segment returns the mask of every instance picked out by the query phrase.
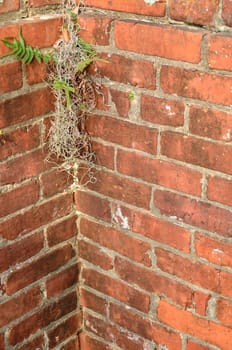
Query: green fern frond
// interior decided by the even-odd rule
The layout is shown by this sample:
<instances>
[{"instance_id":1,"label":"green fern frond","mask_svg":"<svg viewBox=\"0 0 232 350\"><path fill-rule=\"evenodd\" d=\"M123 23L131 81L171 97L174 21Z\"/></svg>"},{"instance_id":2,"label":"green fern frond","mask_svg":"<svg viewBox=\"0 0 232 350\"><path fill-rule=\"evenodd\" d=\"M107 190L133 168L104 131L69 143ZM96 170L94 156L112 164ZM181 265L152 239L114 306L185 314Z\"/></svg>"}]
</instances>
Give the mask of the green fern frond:
<instances>
[{"instance_id":1,"label":"green fern frond","mask_svg":"<svg viewBox=\"0 0 232 350\"><path fill-rule=\"evenodd\" d=\"M75 93L75 88L70 85L67 83L63 81L56 77L53 83L53 88L57 90L61 90L64 91L66 100L66 103L67 109L70 109L71 105L71 93Z\"/></svg>"},{"instance_id":2,"label":"green fern frond","mask_svg":"<svg viewBox=\"0 0 232 350\"><path fill-rule=\"evenodd\" d=\"M2 57L10 56L13 55L18 59L22 61L26 64L27 64L31 63L35 58L39 63L43 62L46 64L53 60L53 58L52 54L48 53L44 53L39 49L26 44L25 40L22 34L22 28L20 28L19 35L19 40L14 37L5 37L5 38L1 40L7 47L11 49L11 51L1 56Z\"/></svg>"}]
</instances>

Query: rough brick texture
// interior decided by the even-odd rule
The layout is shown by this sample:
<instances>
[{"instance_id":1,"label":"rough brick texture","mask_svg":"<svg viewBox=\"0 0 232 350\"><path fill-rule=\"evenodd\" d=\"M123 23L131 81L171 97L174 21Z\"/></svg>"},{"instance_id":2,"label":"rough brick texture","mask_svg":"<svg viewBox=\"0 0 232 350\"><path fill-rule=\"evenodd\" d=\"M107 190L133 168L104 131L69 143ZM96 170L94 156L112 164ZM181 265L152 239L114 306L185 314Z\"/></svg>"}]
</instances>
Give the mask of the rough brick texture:
<instances>
[{"instance_id":1,"label":"rough brick texture","mask_svg":"<svg viewBox=\"0 0 232 350\"><path fill-rule=\"evenodd\" d=\"M85 0L91 8L90 19L87 12L81 20L84 37L89 38L98 45L99 54L109 62L98 62L90 71L102 85L96 110L88 119L88 130L93 139L98 160L97 167L97 182L84 191L79 191L75 194L76 206L80 220L79 256L81 264L81 302L83 306L84 332L80 340L83 350L109 350L231 350L232 324L232 243L232 112L232 43L231 39L232 13L232 2L228 0L169 0L153 1L131 0Z\"/></svg>"},{"instance_id":2,"label":"rough brick texture","mask_svg":"<svg viewBox=\"0 0 232 350\"><path fill-rule=\"evenodd\" d=\"M75 241L77 233L76 214L73 208L73 195L67 192L71 180L65 174L57 171L56 166L46 161L46 148L43 142L44 136L44 123L52 115L54 107L54 99L45 83L46 67L35 62L31 65L26 66L12 58L0 59L0 160L0 181L1 185L0 210L0 350L13 349L27 350L38 349L45 350L54 348L58 345L63 349L79 349L78 335L82 321L77 290L79 268L77 262ZM10 0L3 0L0 4L0 38L11 35L17 36L21 26L27 42L35 46L48 48L53 45L59 36L62 19L54 14L55 5L60 1L28 1ZM0 54L6 53L6 48L0 43ZM23 19L34 11L37 16ZM47 16L40 16L40 11L44 13L46 8ZM51 8L46 5L52 5L53 13L49 13ZM25 8L30 5L31 9Z\"/></svg>"}]
</instances>

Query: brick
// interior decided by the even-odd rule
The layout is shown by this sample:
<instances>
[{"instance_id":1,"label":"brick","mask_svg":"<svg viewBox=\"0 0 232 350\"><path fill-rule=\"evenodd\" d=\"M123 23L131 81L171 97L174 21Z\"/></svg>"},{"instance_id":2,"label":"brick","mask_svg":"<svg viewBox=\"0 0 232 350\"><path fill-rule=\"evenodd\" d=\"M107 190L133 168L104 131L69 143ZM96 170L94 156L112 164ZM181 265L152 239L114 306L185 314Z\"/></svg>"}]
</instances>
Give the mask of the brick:
<instances>
[{"instance_id":1,"label":"brick","mask_svg":"<svg viewBox=\"0 0 232 350\"><path fill-rule=\"evenodd\" d=\"M127 92L121 91L114 89L110 89L111 98L114 105L119 116L126 118L128 117L129 112L131 105L131 103L129 97L129 93Z\"/></svg>"},{"instance_id":2,"label":"brick","mask_svg":"<svg viewBox=\"0 0 232 350\"><path fill-rule=\"evenodd\" d=\"M169 192L157 190L154 195L154 203L155 207L159 209L161 214L170 217L174 217L178 220L194 226L214 232L225 237L231 237L232 233L232 220L231 211L217 207L205 202L192 199L176 194Z\"/></svg>"},{"instance_id":3,"label":"brick","mask_svg":"<svg viewBox=\"0 0 232 350\"><path fill-rule=\"evenodd\" d=\"M65 170L57 169L58 170L53 170L42 175L40 179L41 183L42 193L45 198L50 197L57 194L57 193L61 193L68 189L71 184L73 183L73 179L71 175L66 172Z\"/></svg>"},{"instance_id":4,"label":"brick","mask_svg":"<svg viewBox=\"0 0 232 350\"><path fill-rule=\"evenodd\" d=\"M113 205L113 222L117 224L123 228L125 219L130 231L137 233L152 240L172 247L186 252L190 252L190 246L191 236L189 230L166 221L149 214L141 213L141 212L117 205Z\"/></svg>"},{"instance_id":5,"label":"brick","mask_svg":"<svg viewBox=\"0 0 232 350\"><path fill-rule=\"evenodd\" d=\"M195 308L196 313L200 314L201 315L206 316L207 314L208 303L210 299L211 295L206 293L204 293L200 291L194 291L193 299L193 303Z\"/></svg>"},{"instance_id":6,"label":"brick","mask_svg":"<svg viewBox=\"0 0 232 350\"><path fill-rule=\"evenodd\" d=\"M45 6L47 5L60 4L61 2L61 0L29 0L29 2L30 6L35 7Z\"/></svg>"},{"instance_id":7,"label":"brick","mask_svg":"<svg viewBox=\"0 0 232 350\"><path fill-rule=\"evenodd\" d=\"M108 17L102 16L92 16L80 15L82 16L78 16L78 24L80 25L81 29L79 33L80 37L84 40L91 44L96 45L106 46L110 44L110 39L111 23L112 19Z\"/></svg>"},{"instance_id":8,"label":"brick","mask_svg":"<svg viewBox=\"0 0 232 350\"><path fill-rule=\"evenodd\" d=\"M26 78L28 84L30 85L37 84L46 80L47 74L47 69L45 64L44 63L40 63L35 60L33 60L30 64L25 66Z\"/></svg>"},{"instance_id":9,"label":"brick","mask_svg":"<svg viewBox=\"0 0 232 350\"><path fill-rule=\"evenodd\" d=\"M222 17L226 25L231 26L232 26L232 4L230 0L223 0L222 5Z\"/></svg>"},{"instance_id":10,"label":"brick","mask_svg":"<svg viewBox=\"0 0 232 350\"><path fill-rule=\"evenodd\" d=\"M229 242L223 242L200 233L196 233L195 238L195 249L197 256L204 258L213 263L221 266L232 267L232 244Z\"/></svg>"},{"instance_id":11,"label":"brick","mask_svg":"<svg viewBox=\"0 0 232 350\"><path fill-rule=\"evenodd\" d=\"M232 282L232 274L228 272L217 269L197 261L195 262L187 258L185 258L164 250L158 247L156 250L157 261L157 265L161 270L178 277L193 284L200 286L211 291L225 295L231 297L232 293L230 286Z\"/></svg>"},{"instance_id":12,"label":"brick","mask_svg":"<svg viewBox=\"0 0 232 350\"><path fill-rule=\"evenodd\" d=\"M4 247L0 248L0 272L3 272L13 267L17 264L22 262L34 256L42 250L44 245L44 240L42 231L37 233L13 243L9 245L9 244Z\"/></svg>"},{"instance_id":13,"label":"brick","mask_svg":"<svg viewBox=\"0 0 232 350\"><path fill-rule=\"evenodd\" d=\"M11 328L9 332L9 344L14 345L21 342L25 339L29 338L29 336L35 333L39 330L47 326L51 323L57 321L65 315L75 310L77 306L77 299L76 292L72 292L67 295L62 298L63 299L56 300L25 319Z\"/></svg>"},{"instance_id":14,"label":"brick","mask_svg":"<svg viewBox=\"0 0 232 350\"><path fill-rule=\"evenodd\" d=\"M51 226L47 229L47 237L48 243L50 247L60 243L69 239L73 237L77 234L77 227L76 223L77 217L73 216L69 218L62 221Z\"/></svg>"},{"instance_id":15,"label":"brick","mask_svg":"<svg viewBox=\"0 0 232 350\"><path fill-rule=\"evenodd\" d=\"M12 213L16 211L27 207L37 202L39 198L39 187L37 182L35 181L30 182L32 183L28 183L10 191L2 193L0 199L0 217L2 217Z\"/></svg>"},{"instance_id":16,"label":"brick","mask_svg":"<svg viewBox=\"0 0 232 350\"><path fill-rule=\"evenodd\" d=\"M76 208L79 212L84 213L93 217L104 220L104 221L109 222L111 219L111 212L110 208L109 201L95 196L85 191L77 191L75 194L75 200Z\"/></svg>"},{"instance_id":17,"label":"brick","mask_svg":"<svg viewBox=\"0 0 232 350\"><path fill-rule=\"evenodd\" d=\"M96 178L97 180L95 184L88 185L89 188L104 195L139 207L147 209L149 208L151 193L151 188L146 185L137 182L132 180L126 179L120 176L110 173L104 172L99 170L96 174Z\"/></svg>"},{"instance_id":18,"label":"brick","mask_svg":"<svg viewBox=\"0 0 232 350\"><path fill-rule=\"evenodd\" d=\"M74 252L72 248L69 244L67 244L55 250L42 256L36 260L12 272L8 277L6 283L6 291L8 295L11 295L17 291L25 287L47 275L62 266L74 257Z\"/></svg>"},{"instance_id":19,"label":"brick","mask_svg":"<svg viewBox=\"0 0 232 350\"><path fill-rule=\"evenodd\" d=\"M114 169L114 149L113 147L109 145L105 145L99 142L94 141L92 140L93 151L95 152L96 156L96 164L100 165L109 169Z\"/></svg>"},{"instance_id":20,"label":"brick","mask_svg":"<svg viewBox=\"0 0 232 350\"><path fill-rule=\"evenodd\" d=\"M231 71L232 69L232 65L230 57L231 57L232 53L232 38L228 36L214 35L209 38L208 51L208 59L209 67L212 68L226 70Z\"/></svg>"},{"instance_id":21,"label":"brick","mask_svg":"<svg viewBox=\"0 0 232 350\"><path fill-rule=\"evenodd\" d=\"M185 111L184 105L182 102L165 99L143 94L141 98L141 118L146 121L156 124L175 126L182 126L184 123L184 109Z\"/></svg>"},{"instance_id":22,"label":"brick","mask_svg":"<svg viewBox=\"0 0 232 350\"><path fill-rule=\"evenodd\" d=\"M199 25L212 25L214 21L214 16L218 9L219 0L204 0L200 2L196 0L191 0L187 1L181 0L169 0L169 4L170 14L171 18L176 20L194 24Z\"/></svg>"},{"instance_id":23,"label":"brick","mask_svg":"<svg viewBox=\"0 0 232 350\"><path fill-rule=\"evenodd\" d=\"M60 196L47 202L43 203L32 208L7 220L3 221L0 225L0 234L4 238L9 240L13 240L19 236L24 235L33 230L37 229L42 226L49 223L53 220L57 219L70 213L72 206L72 196L69 194L65 194L67 195Z\"/></svg>"},{"instance_id":24,"label":"brick","mask_svg":"<svg viewBox=\"0 0 232 350\"><path fill-rule=\"evenodd\" d=\"M163 1L161 0L156 1L152 6L148 4L141 0L127 0L126 2L122 0L117 0L107 1L107 2L103 0L86 0L86 5L90 6L99 7L104 9L118 11L129 12L137 14L147 15L160 17L165 15L165 5Z\"/></svg>"},{"instance_id":25,"label":"brick","mask_svg":"<svg viewBox=\"0 0 232 350\"><path fill-rule=\"evenodd\" d=\"M187 342L187 346L186 350L212 350L211 346L210 348L207 346L199 345L201 344L197 343L194 341L188 339Z\"/></svg>"},{"instance_id":26,"label":"brick","mask_svg":"<svg viewBox=\"0 0 232 350\"><path fill-rule=\"evenodd\" d=\"M60 35L60 28L62 25L62 17L56 18L42 19L31 19L26 22L22 23L22 30L26 43L34 47L40 47L40 48L53 46L58 39Z\"/></svg>"},{"instance_id":27,"label":"brick","mask_svg":"<svg viewBox=\"0 0 232 350\"><path fill-rule=\"evenodd\" d=\"M230 165L232 162L232 149L231 145L226 145L217 143L213 143L209 141L203 140L195 137L173 132L167 132L162 133L161 138L161 154L174 159L180 160L180 161L196 165L213 170L219 171L228 174L232 174L232 169Z\"/></svg>"},{"instance_id":28,"label":"brick","mask_svg":"<svg viewBox=\"0 0 232 350\"><path fill-rule=\"evenodd\" d=\"M20 0L4 0L3 3L0 4L0 14L3 13L7 13L19 10L20 2Z\"/></svg>"},{"instance_id":29,"label":"brick","mask_svg":"<svg viewBox=\"0 0 232 350\"><path fill-rule=\"evenodd\" d=\"M181 341L180 336L176 333L163 327L156 322L150 320L118 305L110 304L110 318L112 321L144 338L151 340L158 344L162 345L164 348L165 346L170 350L181 350Z\"/></svg>"},{"instance_id":30,"label":"brick","mask_svg":"<svg viewBox=\"0 0 232 350\"><path fill-rule=\"evenodd\" d=\"M66 344L62 346L62 350L80 350L80 345L79 336L78 334L75 338L70 340L69 342L65 343Z\"/></svg>"},{"instance_id":31,"label":"brick","mask_svg":"<svg viewBox=\"0 0 232 350\"><path fill-rule=\"evenodd\" d=\"M11 322L16 320L28 312L35 308L39 306L42 300L40 289L36 287L12 299L1 304L0 305L0 312L1 316L0 321L0 327L2 327L6 325Z\"/></svg>"},{"instance_id":32,"label":"brick","mask_svg":"<svg viewBox=\"0 0 232 350\"><path fill-rule=\"evenodd\" d=\"M126 332L125 330L123 331L108 321L97 318L89 314L85 313L84 315L85 321L85 329L90 332L92 332L96 335L110 342L119 346L123 349L130 350L139 350L143 349L145 345L143 340L139 336L134 337L132 333Z\"/></svg>"},{"instance_id":33,"label":"brick","mask_svg":"<svg viewBox=\"0 0 232 350\"><path fill-rule=\"evenodd\" d=\"M230 106L232 103L232 94L231 90L232 86L232 80L231 76L222 75L211 73L207 73L199 71L179 68L180 67L163 66L161 70L161 87L165 93L172 94L193 99L197 99L221 105ZM221 93L221 86L223 86L223 92Z\"/></svg>"},{"instance_id":34,"label":"brick","mask_svg":"<svg viewBox=\"0 0 232 350\"><path fill-rule=\"evenodd\" d=\"M36 338L29 342L18 348L18 350L23 350L40 349L38 348L42 349L45 348L45 344L44 337L42 336L40 336Z\"/></svg>"},{"instance_id":35,"label":"brick","mask_svg":"<svg viewBox=\"0 0 232 350\"><path fill-rule=\"evenodd\" d=\"M95 65L95 69L97 73L111 80L118 82L135 86L142 87L149 89L155 89L155 83L156 71L153 63L146 60L132 59L121 55L113 54L102 54L98 56L103 59L98 61L97 61Z\"/></svg>"},{"instance_id":36,"label":"brick","mask_svg":"<svg viewBox=\"0 0 232 350\"><path fill-rule=\"evenodd\" d=\"M16 90L22 87L22 76L21 63L19 62L12 62L2 65L0 65L0 94Z\"/></svg>"},{"instance_id":37,"label":"brick","mask_svg":"<svg viewBox=\"0 0 232 350\"><path fill-rule=\"evenodd\" d=\"M98 223L95 223L85 219L82 219L80 225L80 230L82 235L89 238L98 243L102 246L117 252L135 261L140 262L149 267L151 264L150 258L148 253L151 246L147 243L134 237L127 236L122 232L111 227L104 226Z\"/></svg>"},{"instance_id":38,"label":"brick","mask_svg":"<svg viewBox=\"0 0 232 350\"><path fill-rule=\"evenodd\" d=\"M222 178L214 176L210 176L208 179L208 183L207 194L208 199L222 203L227 205L232 206L232 184L231 180L229 180Z\"/></svg>"},{"instance_id":39,"label":"brick","mask_svg":"<svg viewBox=\"0 0 232 350\"><path fill-rule=\"evenodd\" d=\"M189 125L189 129L191 133L201 136L221 141L228 142L232 141L231 129L232 131L232 116L231 114L216 110L207 108L191 107L189 117L190 118Z\"/></svg>"},{"instance_id":40,"label":"brick","mask_svg":"<svg viewBox=\"0 0 232 350\"><path fill-rule=\"evenodd\" d=\"M167 296L166 297L170 299L175 303L185 308L193 306L193 302L192 297L193 291L188 287L180 283L169 278L163 276L152 270L149 270L131 263L116 256L115 263L115 270L119 277L128 283L139 287L148 292L157 294L163 297Z\"/></svg>"},{"instance_id":41,"label":"brick","mask_svg":"<svg viewBox=\"0 0 232 350\"><path fill-rule=\"evenodd\" d=\"M33 124L35 125L30 125L26 127L18 128L12 131L7 132L3 132L0 136L0 159L3 160L8 157L17 154L30 150L38 146L39 146L40 142L39 135L39 125L37 124Z\"/></svg>"},{"instance_id":42,"label":"brick","mask_svg":"<svg viewBox=\"0 0 232 350\"><path fill-rule=\"evenodd\" d=\"M113 267L113 260L111 256L105 252L100 248L82 240L81 239L78 243L78 257L88 261L93 264L98 266L105 270L111 270Z\"/></svg>"},{"instance_id":43,"label":"brick","mask_svg":"<svg viewBox=\"0 0 232 350\"><path fill-rule=\"evenodd\" d=\"M88 291L83 288L80 288L80 303L82 306L92 310L95 312L100 314L106 316L107 310L107 304L106 300Z\"/></svg>"},{"instance_id":44,"label":"brick","mask_svg":"<svg viewBox=\"0 0 232 350\"><path fill-rule=\"evenodd\" d=\"M91 269L83 269L82 277L84 284L98 291L118 300L139 310L144 312L148 312L149 308L150 299L147 293L139 291L129 286L125 283Z\"/></svg>"},{"instance_id":45,"label":"brick","mask_svg":"<svg viewBox=\"0 0 232 350\"><path fill-rule=\"evenodd\" d=\"M156 184L183 192L199 196L201 195L201 183L202 175L198 172L191 169L168 162L157 159L147 157L143 155L132 152L127 152L118 150L117 157L117 169L120 173L147 181L153 184Z\"/></svg>"},{"instance_id":46,"label":"brick","mask_svg":"<svg viewBox=\"0 0 232 350\"><path fill-rule=\"evenodd\" d=\"M231 329L203 318L198 317L194 315L187 311L178 309L174 306L173 306L162 300L161 300L158 307L158 319L169 326L174 328L178 330L191 335L196 336L201 339L219 347L224 350L230 350L231 346Z\"/></svg>"},{"instance_id":47,"label":"brick","mask_svg":"<svg viewBox=\"0 0 232 350\"><path fill-rule=\"evenodd\" d=\"M112 350L112 348L108 345L96 339L90 337L90 336L83 333L82 333L80 337L80 341L81 345L80 347L81 349L90 350Z\"/></svg>"},{"instance_id":48,"label":"brick","mask_svg":"<svg viewBox=\"0 0 232 350\"><path fill-rule=\"evenodd\" d=\"M49 278L46 282L46 286L47 296L50 298L56 295L73 286L75 287L78 281L79 270L77 265L76 264L60 272Z\"/></svg>"},{"instance_id":49,"label":"brick","mask_svg":"<svg viewBox=\"0 0 232 350\"><path fill-rule=\"evenodd\" d=\"M0 123L0 128L2 128L22 122L23 122L36 117L50 112L54 110L54 102L53 104L54 99L49 89L47 88L43 88L32 92L9 99L3 100L0 104L0 116L1 114Z\"/></svg>"},{"instance_id":50,"label":"brick","mask_svg":"<svg viewBox=\"0 0 232 350\"><path fill-rule=\"evenodd\" d=\"M200 32L183 30L168 26L160 26L148 23L115 21L115 43L116 47L122 50L131 51L142 54L157 56L169 59L184 61L194 63L199 63L201 59L201 47L202 35ZM176 49L171 49L173 47Z\"/></svg>"},{"instance_id":51,"label":"brick","mask_svg":"<svg viewBox=\"0 0 232 350\"><path fill-rule=\"evenodd\" d=\"M102 83L100 84L102 85L98 86L96 97L96 108L103 111L107 111L110 109L109 98L109 88Z\"/></svg>"},{"instance_id":52,"label":"brick","mask_svg":"<svg viewBox=\"0 0 232 350\"><path fill-rule=\"evenodd\" d=\"M130 148L140 150L152 154L156 154L157 146L157 129L130 123L130 122L118 120L114 118L105 116L99 116L91 115L88 121L87 128L91 136L101 138L106 141L124 146Z\"/></svg>"},{"instance_id":53,"label":"brick","mask_svg":"<svg viewBox=\"0 0 232 350\"><path fill-rule=\"evenodd\" d=\"M82 317L80 312L75 315L69 318L60 324L50 331L48 332L49 348L51 349L55 347L55 346L59 344L73 335L77 333L80 328L81 324L81 319Z\"/></svg>"},{"instance_id":54,"label":"brick","mask_svg":"<svg viewBox=\"0 0 232 350\"><path fill-rule=\"evenodd\" d=\"M15 23L13 24L8 24L10 25L3 24L5 25L0 26L0 37L1 39L7 36L11 36L14 37L18 36L19 30L19 25ZM9 51L9 50L1 41L0 43L0 55L2 55ZM6 6L5 5L5 4L0 4L0 9ZM14 2L11 0L6 0L9 1L11 5Z\"/></svg>"},{"instance_id":55,"label":"brick","mask_svg":"<svg viewBox=\"0 0 232 350\"><path fill-rule=\"evenodd\" d=\"M1 350L5 350L5 343L4 338L4 334L0 334L0 348Z\"/></svg>"},{"instance_id":56,"label":"brick","mask_svg":"<svg viewBox=\"0 0 232 350\"><path fill-rule=\"evenodd\" d=\"M232 326L232 302L225 299L219 298L217 302L216 312L217 314L217 319L223 323L224 324L230 326Z\"/></svg>"}]
</instances>

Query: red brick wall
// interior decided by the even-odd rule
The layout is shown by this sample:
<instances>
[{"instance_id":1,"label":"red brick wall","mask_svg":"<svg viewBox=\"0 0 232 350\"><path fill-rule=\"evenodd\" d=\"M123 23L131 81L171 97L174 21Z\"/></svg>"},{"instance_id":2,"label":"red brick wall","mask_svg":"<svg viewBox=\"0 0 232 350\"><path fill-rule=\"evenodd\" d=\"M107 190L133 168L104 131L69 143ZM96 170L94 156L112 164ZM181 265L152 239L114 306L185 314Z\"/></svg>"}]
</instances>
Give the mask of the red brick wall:
<instances>
[{"instance_id":1,"label":"red brick wall","mask_svg":"<svg viewBox=\"0 0 232 350\"><path fill-rule=\"evenodd\" d=\"M44 142L46 128L53 111L53 99L44 81L46 68L35 63L26 67L11 57L0 60L0 159L0 183L1 187L0 206L0 350L16 349L25 350L58 348L67 349L78 349L77 335L81 322L77 292L78 269L76 255L76 213L73 207L73 193L65 191L70 182L64 173L58 172L53 164L45 161L46 153ZM4 0L0 5L0 38L9 35L17 35L21 25L28 43L41 47L51 47L59 36L59 28L61 24L61 18L49 14L49 8L44 6L58 1L29 1L31 9L23 6L24 1L14 0ZM6 51L5 47L0 43L0 55ZM46 18L39 15L46 12ZM23 20L22 18L32 16Z\"/></svg>"},{"instance_id":2,"label":"red brick wall","mask_svg":"<svg viewBox=\"0 0 232 350\"><path fill-rule=\"evenodd\" d=\"M98 52L110 62L98 62L96 67L103 86L96 113L89 118L88 129L93 138L98 159L97 182L89 187L88 191L79 191L75 195L80 231L78 253L81 259L81 302L84 307L85 332L82 338L82 349L87 350L231 350L232 344L232 180L232 38L232 4L230 0L171 0L151 1L135 0L86 0L86 4L93 6L93 12L80 20L87 30L82 34L98 45Z\"/></svg>"}]
</instances>

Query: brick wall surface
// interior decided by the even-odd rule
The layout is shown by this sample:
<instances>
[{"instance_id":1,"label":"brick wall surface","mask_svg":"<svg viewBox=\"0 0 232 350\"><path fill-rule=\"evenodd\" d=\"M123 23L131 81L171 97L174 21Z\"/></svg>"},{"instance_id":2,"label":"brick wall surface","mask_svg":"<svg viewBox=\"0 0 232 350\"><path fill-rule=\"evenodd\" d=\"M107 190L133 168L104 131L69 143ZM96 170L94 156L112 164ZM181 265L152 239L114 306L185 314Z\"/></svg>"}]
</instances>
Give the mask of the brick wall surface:
<instances>
[{"instance_id":1,"label":"brick wall surface","mask_svg":"<svg viewBox=\"0 0 232 350\"><path fill-rule=\"evenodd\" d=\"M77 294L78 269L76 254L76 212L73 207L73 194L66 190L70 182L66 174L56 170L53 163L46 162L45 133L54 108L53 98L45 82L45 67L35 63L29 66L22 65L11 56L0 61L0 172L1 195L0 200L0 350L18 349L22 350L79 349L77 336L82 321ZM11 35L18 35L20 25L27 43L44 48L51 47L60 35L59 29L63 19L54 14L57 1L34 1L4 0L0 5L0 38ZM0 55L6 52L6 48L0 43Z\"/></svg>"},{"instance_id":2,"label":"brick wall surface","mask_svg":"<svg viewBox=\"0 0 232 350\"><path fill-rule=\"evenodd\" d=\"M9 57L0 60L0 181L1 185L0 218L0 350L76 350L80 348L84 350L232 350L232 344L232 177L232 114L232 4L230 0L84 0L89 9L80 18L83 38L95 44L100 56L106 60L97 62L89 71L102 84L95 112L89 116L87 125L97 156L96 174L97 182L73 194L68 190L69 179L46 160L45 136L53 110L53 99L44 81L46 68L37 64L25 66ZM42 47L51 47L59 36L59 30L62 20L56 13L60 1L36 0L3 0L0 4L0 38L9 35L17 35L20 25L28 43ZM0 43L0 54L6 53L5 47ZM82 320L84 329L78 341ZM76 238L78 230L78 247L76 255Z\"/></svg>"},{"instance_id":3,"label":"brick wall surface","mask_svg":"<svg viewBox=\"0 0 232 350\"><path fill-rule=\"evenodd\" d=\"M81 302L83 306L85 331L82 335L82 348L86 350L232 350L232 181L232 128L232 20L232 2L228 0L168 0L154 1L132 0L85 0L91 9L81 20L83 35L97 45L98 53L109 62L98 62L92 71L96 78L101 77L102 90L95 113L89 117L88 129L93 139L98 159L96 184L91 184L87 191L80 191L75 194L76 205L79 215L79 244L78 251L81 261Z\"/></svg>"}]
</instances>

